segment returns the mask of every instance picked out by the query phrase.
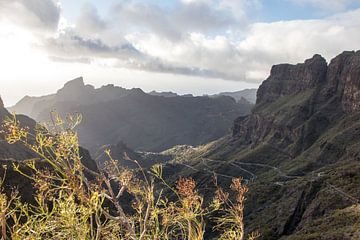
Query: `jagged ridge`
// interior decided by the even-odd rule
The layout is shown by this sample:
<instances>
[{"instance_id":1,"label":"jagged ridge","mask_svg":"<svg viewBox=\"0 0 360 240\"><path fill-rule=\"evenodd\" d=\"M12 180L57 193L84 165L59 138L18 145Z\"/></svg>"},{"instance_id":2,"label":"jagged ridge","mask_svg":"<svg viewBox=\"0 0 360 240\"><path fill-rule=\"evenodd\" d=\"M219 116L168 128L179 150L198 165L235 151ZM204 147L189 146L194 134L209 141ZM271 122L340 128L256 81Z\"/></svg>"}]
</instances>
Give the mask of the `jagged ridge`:
<instances>
[{"instance_id":1,"label":"jagged ridge","mask_svg":"<svg viewBox=\"0 0 360 240\"><path fill-rule=\"evenodd\" d=\"M240 175L244 176L249 182L250 191L246 206L246 224L250 230L259 229L262 233L262 239L289 239L293 240L316 239L355 239L360 236L359 228L360 212L355 219L348 209L357 209L360 199L360 110L359 106L360 82L360 52L344 52L335 58L327 65L325 59L317 55L301 64L294 65L284 64L274 66L269 77L260 87L257 94L257 103L250 116L240 117L234 122L233 134L203 147L195 153L193 152L183 159L193 159L187 163L179 175L194 175L202 188L210 187L208 170L218 172L221 185L227 186L231 178ZM343 217L334 218L341 212L348 215L349 221L342 221Z\"/></svg>"}]
</instances>

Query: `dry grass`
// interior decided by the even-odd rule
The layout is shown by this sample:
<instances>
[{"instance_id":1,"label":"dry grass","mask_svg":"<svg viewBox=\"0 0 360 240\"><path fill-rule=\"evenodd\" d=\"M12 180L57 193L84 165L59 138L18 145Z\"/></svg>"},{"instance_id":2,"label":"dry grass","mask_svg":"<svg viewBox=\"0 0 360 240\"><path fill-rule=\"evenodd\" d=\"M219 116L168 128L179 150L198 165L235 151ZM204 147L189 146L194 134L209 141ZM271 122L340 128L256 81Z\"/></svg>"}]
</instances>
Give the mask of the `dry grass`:
<instances>
[{"instance_id":1,"label":"dry grass","mask_svg":"<svg viewBox=\"0 0 360 240\"><path fill-rule=\"evenodd\" d=\"M111 157L110 151L106 151L109 159L104 169L97 172L91 171L82 164L79 150L78 137L74 129L81 120L80 116L68 116L65 121L55 114L51 125L38 125L33 134L26 128L21 127L15 116L11 118L6 119L3 125L3 131L6 141L11 144L18 143L22 144L37 154L38 158L25 161L26 166L35 174L29 175L23 172L18 164L13 164L12 168L31 180L36 190L35 196L36 204L30 204L22 201L19 195L15 193L10 198L3 193L4 189L0 188L0 207L1 233L2 239L147 239L151 240L168 239L184 239L199 240L204 239L205 229L205 219L212 216L216 213L217 217L212 219L217 223L214 230L221 232L220 239L233 239L240 240L244 239L243 211L247 187L242 184L242 178L234 179L230 188L236 193L236 198L231 200L228 193L218 186L214 199L205 206L204 199L196 189L196 182L191 178L180 178L173 187L163 178L161 165L154 165L150 171L145 171L139 165L140 172L121 167L116 160ZM125 194L130 194L132 200L131 204L132 211L127 211L121 200ZM37 161L45 161L50 167L50 169L37 167ZM257 239L258 234L252 233L247 239ZM167 197L164 190L160 186L165 186L170 192ZM92 181L87 177L85 173L93 175ZM2 176L1 187L6 176Z\"/></svg>"}]
</instances>

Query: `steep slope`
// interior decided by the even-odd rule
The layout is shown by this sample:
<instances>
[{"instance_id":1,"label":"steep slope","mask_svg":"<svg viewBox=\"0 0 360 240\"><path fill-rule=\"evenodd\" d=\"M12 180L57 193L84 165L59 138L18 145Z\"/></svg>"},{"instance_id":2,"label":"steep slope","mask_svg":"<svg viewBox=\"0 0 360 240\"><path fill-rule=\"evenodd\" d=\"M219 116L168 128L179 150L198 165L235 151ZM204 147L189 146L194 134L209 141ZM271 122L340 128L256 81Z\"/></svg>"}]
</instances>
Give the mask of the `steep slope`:
<instances>
[{"instance_id":1,"label":"steep slope","mask_svg":"<svg viewBox=\"0 0 360 240\"><path fill-rule=\"evenodd\" d=\"M357 52L344 52L332 60L329 65L321 56L317 55L301 64L294 65L284 64L274 66L269 77L260 87L257 94L257 103L251 115L239 118L235 121L232 135L201 147L178 160L174 166L183 168L181 175L194 175L202 188L206 188L210 185L208 179L212 171L218 172L221 185L226 186L232 177L243 175L250 188L246 206L246 224L249 230L260 229L263 239L360 239L360 170L360 51ZM184 162L184 159L193 159L189 162Z\"/></svg>"},{"instance_id":2,"label":"steep slope","mask_svg":"<svg viewBox=\"0 0 360 240\"><path fill-rule=\"evenodd\" d=\"M149 151L160 151L178 144L198 145L221 137L229 132L233 121L237 116L248 114L253 105L245 101L237 103L231 98L223 96L217 98L177 96L171 97L155 96L144 93L141 89L133 89L129 90L109 85L96 89L89 85L85 85L81 77L68 83L54 95L50 95L51 99L44 102L41 98L33 98L33 109L37 109L30 114L38 121L48 121L50 111L55 110L61 114L77 112L83 114L84 120L79 129L80 140L82 145L94 152L104 145L109 145L124 141L131 149ZM15 111L20 110L31 105L24 100L10 109Z\"/></svg>"}]
</instances>

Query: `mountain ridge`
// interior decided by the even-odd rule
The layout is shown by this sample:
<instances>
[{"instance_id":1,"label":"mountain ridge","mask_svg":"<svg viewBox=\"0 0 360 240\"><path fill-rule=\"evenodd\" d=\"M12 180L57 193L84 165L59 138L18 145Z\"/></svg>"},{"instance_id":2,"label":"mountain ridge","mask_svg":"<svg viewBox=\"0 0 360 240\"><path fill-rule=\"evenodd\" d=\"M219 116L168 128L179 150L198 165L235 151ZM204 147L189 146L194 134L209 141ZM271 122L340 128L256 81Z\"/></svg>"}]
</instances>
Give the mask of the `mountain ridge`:
<instances>
[{"instance_id":1,"label":"mountain ridge","mask_svg":"<svg viewBox=\"0 0 360 240\"><path fill-rule=\"evenodd\" d=\"M233 98L226 96L221 96L214 98L203 96L196 97L190 96L176 96L168 97L148 94L138 88L126 89L109 84L98 88L85 84L83 78L79 77L69 82L55 94L42 97L23 100L10 110L17 112L22 111L33 117L40 122L49 121L50 112L55 111L63 115L70 113L80 113L84 115L84 121L79 127L80 143L94 153L104 145L111 145L123 141L132 149L146 151L161 151L179 144L199 145L220 137L229 132L233 121L237 116L248 114L254 105L246 101L236 102Z\"/></svg>"},{"instance_id":2,"label":"mountain ridge","mask_svg":"<svg viewBox=\"0 0 360 240\"><path fill-rule=\"evenodd\" d=\"M319 54L298 65L282 64L273 67L270 75L259 88L257 103L250 115L237 118L234 123L233 134L189 152L178 152L174 161L174 168L182 166L178 173L182 176L193 176L199 183L199 188L207 189L212 185L208 183L209 171L218 173L219 182L225 188L233 176L243 175L250 188L245 207L245 225L251 230L260 229L263 239L302 240L328 239L358 239L360 235L360 213L358 209L360 202L360 110L358 106L358 97L360 93L360 51L343 52L328 64ZM205 194L210 194L205 190Z\"/></svg>"}]
</instances>

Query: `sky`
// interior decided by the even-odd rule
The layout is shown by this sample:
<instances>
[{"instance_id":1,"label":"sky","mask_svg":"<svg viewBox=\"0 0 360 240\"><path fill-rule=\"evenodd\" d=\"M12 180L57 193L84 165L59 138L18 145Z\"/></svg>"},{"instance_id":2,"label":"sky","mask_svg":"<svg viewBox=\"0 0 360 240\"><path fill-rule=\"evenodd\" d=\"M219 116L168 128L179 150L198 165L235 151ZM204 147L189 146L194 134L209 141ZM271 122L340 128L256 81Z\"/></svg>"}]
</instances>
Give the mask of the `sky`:
<instances>
[{"instance_id":1,"label":"sky","mask_svg":"<svg viewBox=\"0 0 360 240\"><path fill-rule=\"evenodd\" d=\"M319 53L329 61L344 50L360 50L360 0L160 0L0 0L0 94L6 106L13 105L25 95L36 96L52 93L62 87L64 82L83 75L85 83L98 87L109 83L128 88L139 87L146 91L172 91L182 94L189 93L200 95L258 87L268 76L272 65L280 63L298 63Z\"/></svg>"}]
</instances>

